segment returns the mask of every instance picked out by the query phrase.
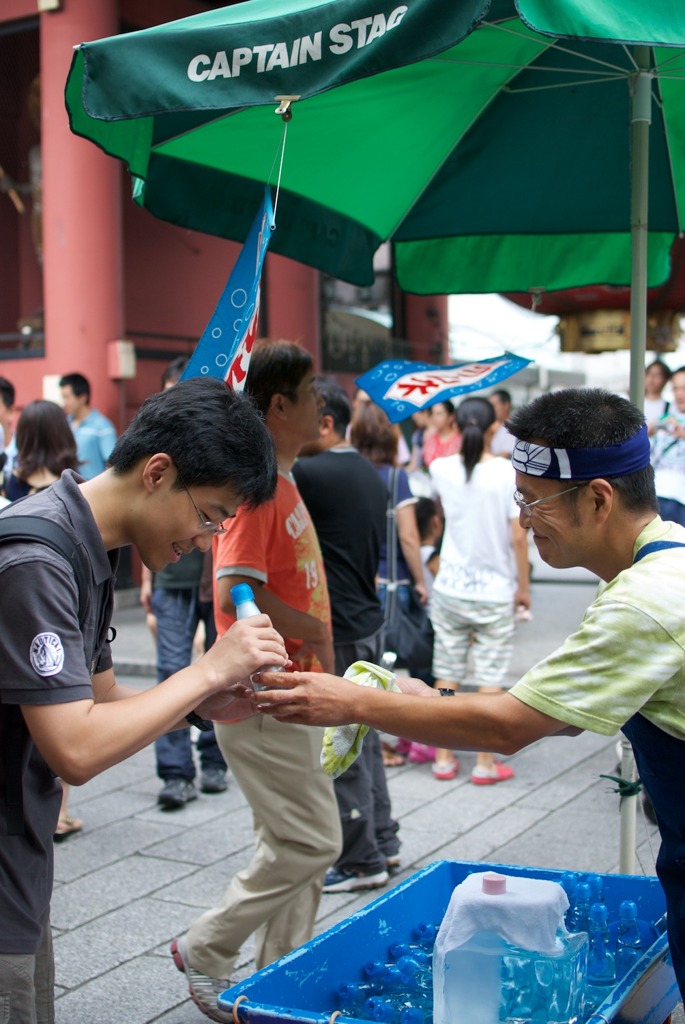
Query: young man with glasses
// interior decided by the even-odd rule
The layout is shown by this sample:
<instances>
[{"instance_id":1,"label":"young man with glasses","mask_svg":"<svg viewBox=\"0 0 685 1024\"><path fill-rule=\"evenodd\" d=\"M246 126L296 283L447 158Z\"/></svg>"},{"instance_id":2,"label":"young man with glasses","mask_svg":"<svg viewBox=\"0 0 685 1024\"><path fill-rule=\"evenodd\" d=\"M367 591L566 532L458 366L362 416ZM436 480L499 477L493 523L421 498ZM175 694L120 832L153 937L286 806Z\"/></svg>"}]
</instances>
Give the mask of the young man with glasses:
<instances>
[{"instance_id":1,"label":"young man with glasses","mask_svg":"<svg viewBox=\"0 0 685 1024\"><path fill-rule=\"evenodd\" d=\"M570 389L542 396L515 413L507 426L517 439L513 455L522 525L530 530L543 561L557 568L584 566L606 583L575 633L555 652L526 673L510 691L494 699L478 694L458 694L448 702L416 681L397 680L407 693L395 694L360 687L336 677L301 675L288 677L292 689L259 693L258 707L280 720L330 725L357 722L423 742L446 747L512 753L543 736L574 735L585 729L610 737L622 729L633 745L639 774L653 803L662 839L656 867L667 898L669 943L681 993L685 993L685 809L679 782L685 775L685 528L659 518L645 417L625 398L597 389Z\"/></svg>"},{"instance_id":2,"label":"young man with glasses","mask_svg":"<svg viewBox=\"0 0 685 1024\"><path fill-rule=\"evenodd\" d=\"M256 508L272 497L277 473L273 445L260 417L248 400L233 394L219 380L195 379L150 397L117 443L106 472L86 482L70 470L44 492L9 506L2 519L31 515L57 524L75 547L84 577L80 585L67 558L42 541L6 539L0 547L0 658L3 665L0 696L0 1017L16 1024L47 1024L54 1020L54 972L49 916L53 866L53 838L60 806L61 779L77 786L148 745L161 733L220 714L239 718L252 710L247 701L235 699L230 689L261 666L287 663L282 640L265 615L236 624L201 660L147 691L121 687L115 679L110 648L110 626L118 549L132 543L146 566L156 572L194 548L207 550L224 522L242 503Z\"/></svg>"},{"instance_id":3,"label":"young man with glasses","mask_svg":"<svg viewBox=\"0 0 685 1024\"><path fill-rule=\"evenodd\" d=\"M144 566L141 575L140 601L149 617L148 621L154 638L156 650L156 675L158 684L191 664L194 656L194 643L199 623L204 627L204 652L212 646L217 637L211 596L212 552L194 549L154 574ZM157 775L163 784L157 796L157 805L165 812L181 810L198 797L195 761L190 727L161 734L155 742L155 763ZM194 745L199 765L199 789L204 793L221 793L227 789L227 766L219 749L213 727L200 732ZM179 356L164 369L161 382L163 390L175 386L181 378L189 360ZM203 573L209 580L209 593L201 600ZM191 491L185 487L196 509L199 522L205 524L204 516L194 501ZM202 528L215 532L210 522ZM179 474L181 485L186 484Z\"/></svg>"}]
</instances>

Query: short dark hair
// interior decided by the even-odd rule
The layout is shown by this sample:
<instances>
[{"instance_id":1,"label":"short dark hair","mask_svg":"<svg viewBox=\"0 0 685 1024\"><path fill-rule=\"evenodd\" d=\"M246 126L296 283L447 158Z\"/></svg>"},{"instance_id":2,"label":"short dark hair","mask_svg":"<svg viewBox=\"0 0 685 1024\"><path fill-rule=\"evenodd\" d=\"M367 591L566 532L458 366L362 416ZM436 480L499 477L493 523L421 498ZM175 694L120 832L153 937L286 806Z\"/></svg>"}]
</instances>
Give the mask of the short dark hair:
<instances>
[{"instance_id":1,"label":"short dark hair","mask_svg":"<svg viewBox=\"0 0 685 1024\"><path fill-rule=\"evenodd\" d=\"M474 468L481 460L484 450L484 434L492 426L496 418L494 407L490 401L481 397L469 397L462 401L457 409L456 420L462 439L460 451L463 461L467 480L470 480Z\"/></svg>"},{"instance_id":2,"label":"short dark hair","mask_svg":"<svg viewBox=\"0 0 685 1024\"><path fill-rule=\"evenodd\" d=\"M377 466L385 464L395 465L398 449L399 429L391 423L386 413L371 401L358 402L351 424L351 441L358 451Z\"/></svg>"},{"instance_id":3,"label":"short dark hair","mask_svg":"<svg viewBox=\"0 0 685 1024\"><path fill-rule=\"evenodd\" d=\"M434 402L428 409L429 414L436 406L443 406L448 415L454 415L455 411L455 407L453 402L450 399Z\"/></svg>"},{"instance_id":4,"label":"short dark hair","mask_svg":"<svg viewBox=\"0 0 685 1024\"><path fill-rule=\"evenodd\" d=\"M14 406L15 400L15 389L13 384L9 380L4 377L0 377L0 399L8 410Z\"/></svg>"},{"instance_id":5,"label":"short dark hair","mask_svg":"<svg viewBox=\"0 0 685 1024\"><path fill-rule=\"evenodd\" d=\"M420 496L415 505L415 511L419 535L421 540L424 540L428 533L432 520L438 513L437 503L432 497Z\"/></svg>"},{"instance_id":6,"label":"short dark hair","mask_svg":"<svg viewBox=\"0 0 685 1024\"><path fill-rule=\"evenodd\" d=\"M185 356L180 356L176 358L166 367L161 376L161 385L163 389L169 384L174 384L178 382L187 366L189 359Z\"/></svg>"},{"instance_id":7,"label":"short dark hair","mask_svg":"<svg viewBox=\"0 0 685 1024\"><path fill-rule=\"evenodd\" d=\"M65 469L77 469L79 464L75 438L62 408L54 402L43 400L36 400L27 404L19 416L16 429L17 455L17 474L20 480L25 481L38 469L47 469L58 478Z\"/></svg>"},{"instance_id":8,"label":"short dark hair","mask_svg":"<svg viewBox=\"0 0 685 1024\"><path fill-rule=\"evenodd\" d=\"M276 491L277 463L273 441L262 417L248 398L234 392L219 379L200 377L180 381L173 387L149 396L140 408L133 421L117 441L108 463L118 473L130 472L140 460L157 453L169 454L180 475L174 486L232 486L243 505L255 507L271 499Z\"/></svg>"},{"instance_id":9,"label":"short dark hair","mask_svg":"<svg viewBox=\"0 0 685 1024\"><path fill-rule=\"evenodd\" d=\"M315 385L318 393L323 402L323 406L321 410L321 415L330 415L333 421L333 428L338 435L344 437L351 418L351 404L348 396L344 389L334 377L322 376L316 376Z\"/></svg>"},{"instance_id":10,"label":"short dark hair","mask_svg":"<svg viewBox=\"0 0 685 1024\"><path fill-rule=\"evenodd\" d=\"M505 389L496 389L491 393L490 397L497 397L503 403L511 405L511 395L509 391Z\"/></svg>"},{"instance_id":11,"label":"short dark hair","mask_svg":"<svg viewBox=\"0 0 685 1024\"><path fill-rule=\"evenodd\" d=\"M305 376L312 368L312 356L297 343L281 340L260 339L254 346L245 383L245 392L264 417L268 411L273 394L287 394L293 401L297 401L297 388Z\"/></svg>"},{"instance_id":12,"label":"short dark hair","mask_svg":"<svg viewBox=\"0 0 685 1024\"><path fill-rule=\"evenodd\" d=\"M644 415L636 406L620 395L598 388L569 388L557 392L541 395L514 413L506 426L516 438L525 441L534 441L549 447L568 448L604 447L620 443L635 435L645 423ZM605 477L622 497L624 508L629 511L658 511L653 468L649 466L635 473L619 477ZM577 492L569 492L569 498L573 501L577 500ZM587 481L574 481L580 485Z\"/></svg>"},{"instance_id":13,"label":"short dark hair","mask_svg":"<svg viewBox=\"0 0 685 1024\"><path fill-rule=\"evenodd\" d=\"M645 368L645 373L653 368L657 368L661 371L664 382L664 385L670 380L674 372L681 372L678 370L672 371L666 363L659 359L655 359Z\"/></svg>"},{"instance_id":14,"label":"short dark hair","mask_svg":"<svg viewBox=\"0 0 685 1024\"><path fill-rule=\"evenodd\" d=\"M91 391L90 384L87 378L79 373L72 373L62 376L59 382L59 387L70 387L75 397L81 397L85 396L87 400L87 404L90 404Z\"/></svg>"}]
</instances>

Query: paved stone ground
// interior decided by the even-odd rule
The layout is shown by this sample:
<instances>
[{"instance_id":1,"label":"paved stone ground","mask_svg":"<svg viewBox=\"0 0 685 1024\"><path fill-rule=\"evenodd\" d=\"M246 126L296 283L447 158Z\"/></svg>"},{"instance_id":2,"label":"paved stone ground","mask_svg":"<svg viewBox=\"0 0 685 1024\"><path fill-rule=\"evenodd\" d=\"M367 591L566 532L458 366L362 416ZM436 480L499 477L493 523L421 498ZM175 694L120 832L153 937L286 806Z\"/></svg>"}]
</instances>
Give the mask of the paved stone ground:
<instances>
[{"instance_id":1,"label":"paved stone ground","mask_svg":"<svg viewBox=\"0 0 685 1024\"><path fill-rule=\"evenodd\" d=\"M225 794L202 797L179 813L162 813L155 804L160 782L155 776L153 750L149 748L73 792L72 810L85 819L84 833L56 847L56 881L53 905L58 994L57 1024L196 1024L207 1019L194 1007L168 953L168 945L200 912L217 902L231 876L247 862L252 850L251 813L234 781ZM511 782L490 788L475 788L467 780L476 755L461 754L462 772L453 782L435 782L428 765L408 765L388 771L394 812L401 822L402 872L392 880L394 885L434 860L454 859L612 872L619 867L619 801L601 773L615 773L615 741L586 733L577 738L543 740L509 759L517 774ZM536 582L533 588L534 621L520 626L511 673L513 679L559 644L593 598L594 583L586 577ZM114 662L135 674L126 681L143 688L153 684L152 643L139 608L122 603L114 622L119 629ZM323 895L316 925L317 934L352 914L376 896ZM656 832L638 812L636 873L652 874L658 842ZM234 982L253 973L252 945L245 945Z\"/></svg>"}]
</instances>

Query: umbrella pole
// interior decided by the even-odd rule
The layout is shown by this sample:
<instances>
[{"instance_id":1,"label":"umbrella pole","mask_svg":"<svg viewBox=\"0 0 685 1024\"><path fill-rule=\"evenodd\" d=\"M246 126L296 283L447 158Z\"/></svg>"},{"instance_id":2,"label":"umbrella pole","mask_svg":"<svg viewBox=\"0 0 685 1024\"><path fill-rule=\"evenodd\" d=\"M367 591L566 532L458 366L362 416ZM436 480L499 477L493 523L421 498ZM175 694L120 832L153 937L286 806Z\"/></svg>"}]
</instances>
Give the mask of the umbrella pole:
<instances>
[{"instance_id":1,"label":"umbrella pole","mask_svg":"<svg viewBox=\"0 0 685 1024\"><path fill-rule=\"evenodd\" d=\"M651 120L651 83L653 75L648 71L650 52L648 47L640 46L635 48L634 55L638 70L632 78L631 145L631 227L632 255L631 283L630 376L630 399L640 408L644 407L644 376L646 345L647 311L647 254L648 230L649 144L649 132Z\"/></svg>"},{"instance_id":2,"label":"umbrella pole","mask_svg":"<svg viewBox=\"0 0 685 1024\"><path fill-rule=\"evenodd\" d=\"M648 46L635 47L634 56L638 70L632 79L631 147L631 239L632 243L630 357L630 400L642 410L644 404L644 379L647 319L647 252L648 236L649 132L651 120L651 86L652 74L648 71L650 52ZM621 807L619 872L626 874L634 873L636 833L636 795L622 797ZM637 776L633 751L627 739L622 738L621 776L625 781L634 782Z\"/></svg>"}]
</instances>

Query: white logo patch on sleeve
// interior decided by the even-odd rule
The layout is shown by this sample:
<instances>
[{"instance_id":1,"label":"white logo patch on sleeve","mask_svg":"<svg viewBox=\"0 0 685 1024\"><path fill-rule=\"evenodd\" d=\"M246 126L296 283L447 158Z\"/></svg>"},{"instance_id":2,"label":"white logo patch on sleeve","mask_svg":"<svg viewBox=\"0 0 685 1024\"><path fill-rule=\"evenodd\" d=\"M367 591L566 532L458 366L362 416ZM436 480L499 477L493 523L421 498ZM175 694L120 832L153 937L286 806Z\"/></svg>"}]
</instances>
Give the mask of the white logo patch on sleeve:
<instances>
[{"instance_id":1,"label":"white logo patch on sleeve","mask_svg":"<svg viewBox=\"0 0 685 1024\"><path fill-rule=\"evenodd\" d=\"M32 641L30 651L30 658L31 664L36 673L42 677L54 676L60 672L64 664L64 651L61 640L55 633L46 632L37 635Z\"/></svg>"}]
</instances>

